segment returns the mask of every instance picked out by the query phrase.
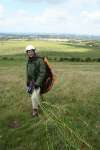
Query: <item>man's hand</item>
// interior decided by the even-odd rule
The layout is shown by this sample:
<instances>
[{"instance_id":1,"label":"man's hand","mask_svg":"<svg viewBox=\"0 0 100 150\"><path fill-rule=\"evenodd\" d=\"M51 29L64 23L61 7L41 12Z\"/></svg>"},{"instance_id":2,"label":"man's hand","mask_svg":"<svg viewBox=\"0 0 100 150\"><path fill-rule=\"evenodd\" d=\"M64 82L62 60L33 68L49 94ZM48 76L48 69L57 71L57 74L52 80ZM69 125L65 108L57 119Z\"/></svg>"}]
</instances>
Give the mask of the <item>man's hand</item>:
<instances>
[{"instance_id":1,"label":"man's hand","mask_svg":"<svg viewBox=\"0 0 100 150\"><path fill-rule=\"evenodd\" d=\"M27 91L29 94L33 94L32 93L34 89L38 89L40 86L36 84L35 83L33 80L29 83L29 86L27 86Z\"/></svg>"},{"instance_id":2,"label":"man's hand","mask_svg":"<svg viewBox=\"0 0 100 150\"><path fill-rule=\"evenodd\" d=\"M35 84L33 80L29 83L29 86L27 87L27 91L29 94L33 94L32 93L35 87Z\"/></svg>"},{"instance_id":3,"label":"man's hand","mask_svg":"<svg viewBox=\"0 0 100 150\"><path fill-rule=\"evenodd\" d=\"M33 89L31 87L27 87L27 92L30 94L32 94Z\"/></svg>"}]
</instances>

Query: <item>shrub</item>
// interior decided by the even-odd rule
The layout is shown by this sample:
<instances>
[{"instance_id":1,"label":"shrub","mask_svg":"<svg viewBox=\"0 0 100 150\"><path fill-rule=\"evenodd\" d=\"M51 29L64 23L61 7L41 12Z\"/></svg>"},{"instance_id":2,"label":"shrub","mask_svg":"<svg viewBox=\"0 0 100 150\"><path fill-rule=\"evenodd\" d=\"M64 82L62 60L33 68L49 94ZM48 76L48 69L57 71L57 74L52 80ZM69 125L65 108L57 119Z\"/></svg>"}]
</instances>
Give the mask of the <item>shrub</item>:
<instances>
[{"instance_id":1,"label":"shrub","mask_svg":"<svg viewBox=\"0 0 100 150\"><path fill-rule=\"evenodd\" d=\"M100 58L97 58L96 61L99 62L100 62Z\"/></svg>"},{"instance_id":2,"label":"shrub","mask_svg":"<svg viewBox=\"0 0 100 150\"><path fill-rule=\"evenodd\" d=\"M85 59L86 62L91 62L93 60L89 57L88 57L86 58Z\"/></svg>"}]
</instances>

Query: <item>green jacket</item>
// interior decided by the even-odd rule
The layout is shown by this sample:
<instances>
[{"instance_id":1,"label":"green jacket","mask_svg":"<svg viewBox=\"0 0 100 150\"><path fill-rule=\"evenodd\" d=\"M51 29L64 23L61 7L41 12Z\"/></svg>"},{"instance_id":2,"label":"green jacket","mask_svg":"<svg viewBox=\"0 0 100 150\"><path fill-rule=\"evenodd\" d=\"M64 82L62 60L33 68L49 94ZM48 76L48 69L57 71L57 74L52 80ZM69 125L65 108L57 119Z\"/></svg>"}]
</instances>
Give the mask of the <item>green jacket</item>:
<instances>
[{"instance_id":1,"label":"green jacket","mask_svg":"<svg viewBox=\"0 0 100 150\"><path fill-rule=\"evenodd\" d=\"M39 85L37 86L42 87L42 84L44 80L46 73L46 67L42 58L38 57L30 59L29 59L27 63L27 87L29 85L30 81L34 80L36 85Z\"/></svg>"}]
</instances>

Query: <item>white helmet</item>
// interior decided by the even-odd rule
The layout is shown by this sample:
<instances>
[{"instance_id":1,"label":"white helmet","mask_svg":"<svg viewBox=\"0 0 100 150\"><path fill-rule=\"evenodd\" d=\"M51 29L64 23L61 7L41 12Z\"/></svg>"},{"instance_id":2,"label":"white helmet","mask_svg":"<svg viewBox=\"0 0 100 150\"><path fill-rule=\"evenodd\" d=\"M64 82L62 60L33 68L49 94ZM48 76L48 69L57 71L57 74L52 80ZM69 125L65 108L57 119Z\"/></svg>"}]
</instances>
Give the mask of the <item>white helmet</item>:
<instances>
[{"instance_id":1,"label":"white helmet","mask_svg":"<svg viewBox=\"0 0 100 150\"><path fill-rule=\"evenodd\" d=\"M36 50L36 48L34 46L30 45L28 45L25 50L26 53L28 50Z\"/></svg>"}]
</instances>

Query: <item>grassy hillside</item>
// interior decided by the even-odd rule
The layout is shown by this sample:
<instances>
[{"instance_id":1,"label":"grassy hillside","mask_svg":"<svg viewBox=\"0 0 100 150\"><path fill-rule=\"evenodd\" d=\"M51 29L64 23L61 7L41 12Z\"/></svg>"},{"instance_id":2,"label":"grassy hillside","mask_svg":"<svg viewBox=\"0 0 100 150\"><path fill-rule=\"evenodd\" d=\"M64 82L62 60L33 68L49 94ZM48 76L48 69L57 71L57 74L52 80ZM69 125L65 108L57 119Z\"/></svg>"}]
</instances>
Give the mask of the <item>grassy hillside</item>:
<instances>
[{"instance_id":1,"label":"grassy hillside","mask_svg":"<svg viewBox=\"0 0 100 150\"><path fill-rule=\"evenodd\" d=\"M0 41L0 55L16 55L23 54L24 52L25 47L29 44L33 44L39 51L41 53L44 55L48 55L50 57L80 57L89 57L96 58L100 56L100 42L96 42L88 43L84 41L82 42L64 42L42 41L34 40L30 41L26 40L21 41L15 40L10 40L6 41Z\"/></svg>"},{"instance_id":2,"label":"grassy hillside","mask_svg":"<svg viewBox=\"0 0 100 150\"><path fill-rule=\"evenodd\" d=\"M100 68L99 63L82 63L50 62L56 75L56 80L53 89L48 93L44 96L44 100L42 100L40 111L40 114L38 118L32 118L31 113L31 101L29 96L26 92L25 77L25 62L26 58L21 55L21 57L25 58L24 60L12 59L1 59L0 62L0 150L79 150L77 149L84 150L91 149L96 150L100 150L100 140L99 136L100 132L100 110L99 112L100 104ZM12 44L8 46L4 44L4 48L5 54L9 54L15 57L15 53L21 53L22 49L17 52L17 47L25 48L23 46L27 45L28 41L22 41L19 46L18 43L14 45ZM46 47L48 45L47 50L50 43L45 41L44 45L47 44L46 46L42 47L43 42L42 41L34 41L34 46L37 42L38 49L41 46L46 52ZM0 47L1 55L5 55L4 54ZM54 50L57 43L54 43ZM12 51L8 53L9 50L12 49ZM51 49L53 52L53 47Z\"/></svg>"}]
</instances>

